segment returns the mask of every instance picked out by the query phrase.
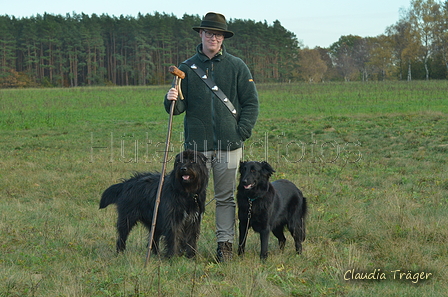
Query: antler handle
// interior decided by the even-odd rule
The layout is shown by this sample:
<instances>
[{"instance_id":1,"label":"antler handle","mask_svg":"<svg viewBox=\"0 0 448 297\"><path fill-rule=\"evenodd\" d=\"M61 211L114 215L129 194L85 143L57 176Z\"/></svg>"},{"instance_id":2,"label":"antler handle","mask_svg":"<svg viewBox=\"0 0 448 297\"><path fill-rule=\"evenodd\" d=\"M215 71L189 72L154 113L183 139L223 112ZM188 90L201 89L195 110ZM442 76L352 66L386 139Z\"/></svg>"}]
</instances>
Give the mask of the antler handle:
<instances>
[{"instance_id":1,"label":"antler handle","mask_svg":"<svg viewBox=\"0 0 448 297\"><path fill-rule=\"evenodd\" d=\"M185 77L185 73L177 68L176 66L170 66L169 68L169 72L174 75L180 78L180 79L184 79Z\"/></svg>"}]
</instances>

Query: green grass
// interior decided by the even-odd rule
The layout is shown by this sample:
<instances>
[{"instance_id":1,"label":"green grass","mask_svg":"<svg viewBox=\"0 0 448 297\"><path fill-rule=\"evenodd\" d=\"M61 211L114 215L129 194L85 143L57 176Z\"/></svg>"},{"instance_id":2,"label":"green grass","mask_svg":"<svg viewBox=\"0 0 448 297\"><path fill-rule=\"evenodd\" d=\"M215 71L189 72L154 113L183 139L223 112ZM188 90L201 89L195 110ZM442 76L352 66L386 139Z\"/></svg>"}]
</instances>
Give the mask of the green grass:
<instances>
[{"instance_id":1,"label":"green grass","mask_svg":"<svg viewBox=\"0 0 448 297\"><path fill-rule=\"evenodd\" d=\"M446 81L411 82L258 85L262 112L252 137L246 144L244 159L268 160L276 171L272 179L287 178L299 185L309 202L308 230L303 255L296 256L289 236L284 253L280 253L272 236L270 244L270 255L266 263L259 262L259 236L250 231L245 256L224 264L215 264L214 203L208 204L203 222L197 259L174 258L168 261L153 257L147 268L143 267L146 250L146 231L139 226L131 233L126 253L117 256L114 251L116 214L113 207L98 211L99 198L105 188L136 170L159 170L168 116L161 105L168 86L146 87L0 90L0 296L444 296L447 290L448 236L448 165L448 105ZM350 269L364 273L383 271L388 280L344 281L345 272ZM174 152L181 149L182 115L175 118L173 130ZM413 277L418 272L432 273L428 280L415 283L393 274L397 269Z\"/></svg>"}]
</instances>

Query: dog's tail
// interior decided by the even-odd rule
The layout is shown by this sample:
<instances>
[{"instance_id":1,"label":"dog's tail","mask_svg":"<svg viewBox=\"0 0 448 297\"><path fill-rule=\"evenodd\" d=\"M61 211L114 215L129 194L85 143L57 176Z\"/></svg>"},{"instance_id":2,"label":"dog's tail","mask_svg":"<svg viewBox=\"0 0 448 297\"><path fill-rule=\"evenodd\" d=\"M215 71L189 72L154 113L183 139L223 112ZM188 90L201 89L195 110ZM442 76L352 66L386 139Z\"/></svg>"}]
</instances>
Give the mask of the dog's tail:
<instances>
[{"instance_id":1,"label":"dog's tail","mask_svg":"<svg viewBox=\"0 0 448 297\"><path fill-rule=\"evenodd\" d=\"M303 197L302 208L302 216L305 217L307 215L308 211L307 198L305 197Z\"/></svg>"},{"instance_id":2,"label":"dog's tail","mask_svg":"<svg viewBox=\"0 0 448 297\"><path fill-rule=\"evenodd\" d=\"M123 188L123 183L118 183L120 184L115 184L106 189L103 193L100 201L100 205L99 208L101 209L107 207L108 205L116 203L121 192Z\"/></svg>"},{"instance_id":3,"label":"dog's tail","mask_svg":"<svg viewBox=\"0 0 448 297\"><path fill-rule=\"evenodd\" d=\"M307 198L303 196L302 207L302 242L305 240L306 236L306 224L305 219L307 215L308 211Z\"/></svg>"}]
</instances>

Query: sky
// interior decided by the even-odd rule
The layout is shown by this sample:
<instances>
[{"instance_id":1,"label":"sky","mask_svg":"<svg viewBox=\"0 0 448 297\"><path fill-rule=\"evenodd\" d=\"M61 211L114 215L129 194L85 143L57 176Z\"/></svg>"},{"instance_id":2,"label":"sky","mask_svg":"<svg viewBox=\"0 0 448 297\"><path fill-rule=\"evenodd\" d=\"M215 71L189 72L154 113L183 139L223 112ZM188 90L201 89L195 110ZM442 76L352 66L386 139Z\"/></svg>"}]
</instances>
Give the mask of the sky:
<instances>
[{"instance_id":1,"label":"sky","mask_svg":"<svg viewBox=\"0 0 448 297\"><path fill-rule=\"evenodd\" d=\"M373 37L383 34L388 26L395 24L400 19L400 9L409 9L411 0L323 0L319 1L301 0L271 0L247 1L228 0L220 2L198 2L193 6L191 1L169 0L83 0L66 1L44 0L0 0L0 15L14 16L18 18L31 16L46 13L65 16L67 13L104 14L111 16L137 16L139 12L143 14L154 14L154 12L172 14L180 18L185 14L203 16L208 12L216 12L224 14L227 19L242 19L266 22L271 26L276 19L289 31L293 32L303 45L312 48L317 46L328 47L344 35L357 35L363 37Z\"/></svg>"}]
</instances>

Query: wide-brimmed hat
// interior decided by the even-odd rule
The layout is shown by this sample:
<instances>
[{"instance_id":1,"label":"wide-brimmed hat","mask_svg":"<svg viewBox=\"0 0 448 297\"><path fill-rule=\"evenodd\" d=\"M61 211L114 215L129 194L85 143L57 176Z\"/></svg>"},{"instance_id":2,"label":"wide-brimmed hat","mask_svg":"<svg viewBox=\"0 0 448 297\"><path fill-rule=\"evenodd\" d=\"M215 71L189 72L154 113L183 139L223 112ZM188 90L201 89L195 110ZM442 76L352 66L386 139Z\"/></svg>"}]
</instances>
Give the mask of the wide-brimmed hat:
<instances>
[{"instance_id":1,"label":"wide-brimmed hat","mask_svg":"<svg viewBox=\"0 0 448 297\"><path fill-rule=\"evenodd\" d=\"M202 29L208 30L206 29L223 32L225 38L229 38L233 36L235 34L231 31L227 30L227 25L226 20L224 15L217 13L210 12L205 15L205 16L201 22L200 26L196 26L192 28L198 32Z\"/></svg>"}]
</instances>

